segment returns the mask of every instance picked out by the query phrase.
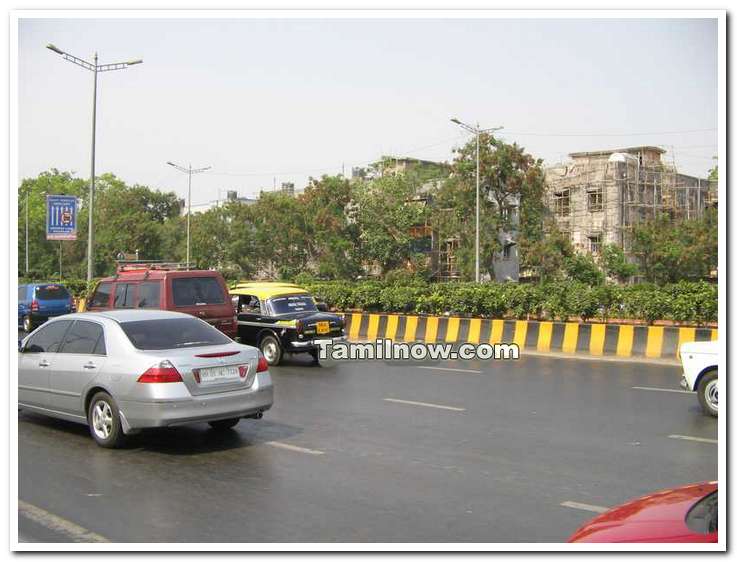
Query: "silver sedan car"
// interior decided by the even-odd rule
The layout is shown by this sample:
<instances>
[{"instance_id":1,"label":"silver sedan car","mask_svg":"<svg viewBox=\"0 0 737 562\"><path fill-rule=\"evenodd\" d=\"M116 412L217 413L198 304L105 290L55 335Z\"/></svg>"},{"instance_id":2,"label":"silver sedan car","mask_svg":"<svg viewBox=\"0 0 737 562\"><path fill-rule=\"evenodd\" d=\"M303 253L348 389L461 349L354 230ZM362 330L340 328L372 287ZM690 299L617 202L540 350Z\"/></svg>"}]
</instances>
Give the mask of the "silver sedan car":
<instances>
[{"instance_id":1,"label":"silver sedan car","mask_svg":"<svg viewBox=\"0 0 737 562\"><path fill-rule=\"evenodd\" d=\"M256 348L236 343L205 322L187 314L166 311L121 310L70 314L49 321L19 342L19 408L89 425L91 434L98 444L105 447L118 447L126 436L143 428L164 427L197 422L208 422L214 429L230 429L242 418L258 418L273 405L273 386L266 361Z\"/></svg>"}]
</instances>

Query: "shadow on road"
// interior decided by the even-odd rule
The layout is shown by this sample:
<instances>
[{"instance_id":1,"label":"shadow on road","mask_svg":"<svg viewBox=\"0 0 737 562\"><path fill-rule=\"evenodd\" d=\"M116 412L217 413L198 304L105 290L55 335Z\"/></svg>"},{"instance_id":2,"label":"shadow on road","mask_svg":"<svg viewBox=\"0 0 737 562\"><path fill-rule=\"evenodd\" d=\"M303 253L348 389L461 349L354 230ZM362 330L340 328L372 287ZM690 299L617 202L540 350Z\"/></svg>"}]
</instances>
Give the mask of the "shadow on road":
<instances>
[{"instance_id":1,"label":"shadow on road","mask_svg":"<svg viewBox=\"0 0 737 562\"><path fill-rule=\"evenodd\" d=\"M176 427L144 430L137 434L129 436L121 450L138 450L177 456L189 456L252 447L266 442L288 439L300 434L304 428L266 420L243 419L235 428L223 431L214 430L204 423ZM28 412L19 412L19 421L32 425L37 429L42 429L46 437L54 441L68 439L77 446L85 446L85 439L91 452L99 448L91 437L87 426Z\"/></svg>"}]
</instances>

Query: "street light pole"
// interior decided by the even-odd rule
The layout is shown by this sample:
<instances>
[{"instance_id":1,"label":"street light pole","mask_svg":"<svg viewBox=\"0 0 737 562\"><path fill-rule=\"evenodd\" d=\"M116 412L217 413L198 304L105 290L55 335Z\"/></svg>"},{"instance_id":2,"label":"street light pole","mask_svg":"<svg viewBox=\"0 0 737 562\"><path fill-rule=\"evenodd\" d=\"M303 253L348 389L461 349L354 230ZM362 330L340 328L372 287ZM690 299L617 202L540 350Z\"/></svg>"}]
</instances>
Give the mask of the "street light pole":
<instances>
[{"instance_id":1,"label":"street light pole","mask_svg":"<svg viewBox=\"0 0 737 562\"><path fill-rule=\"evenodd\" d=\"M25 201L25 272L27 277L29 271L29 207L28 209L29 201L29 193L27 190Z\"/></svg>"},{"instance_id":2,"label":"street light pole","mask_svg":"<svg viewBox=\"0 0 737 562\"><path fill-rule=\"evenodd\" d=\"M201 173L210 169L211 169L211 166L195 169L192 168L191 163L186 168L169 161L165 162L171 166L184 173L188 174L188 188L187 233L186 260L187 271L190 267L190 243L191 239L190 234L191 200L191 183L193 174Z\"/></svg>"},{"instance_id":3,"label":"street light pole","mask_svg":"<svg viewBox=\"0 0 737 562\"><path fill-rule=\"evenodd\" d=\"M476 139L476 213L475 236L475 282L480 283L480 134L487 132L492 133L504 127L498 127L485 129L481 129L478 123L474 126L462 122L456 118L451 118L451 122L455 123L465 130L475 135Z\"/></svg>"},{"instance_id":4,"label":"street light pole","mask_svg":"<svg viewBox=\"0 0 737 562\"><path fill-rule=\"evenodd\" d=\"M97 92L98 56L95 51L94 58L94 67L93 74L94 78L93 93L92 116L91 170L89 196L88 227L88 251L87 274L87 281L90 282L93 277L94 249L94 221L93 217L95 186L95 158L96 136L96 102Z\"/></svg>"},{"instance_id":5,"label":"street light pole","mask_svg":"<svg viewBox=\"0 0 737 562\"><path fill-rule=\"evenodd\" d=\"M95 157L96 135L96 109L97 87L97 76L99 72L118 70L124 69L130 66L142 63L142 60L135 60L124 62L98 65L98 56L95 52L93 62L91 63L68 53L58 48L52 44L48 44L46 48L62 56L64 59L92 72L94 76L93 83L92 126L91 155L91 172L89 194L89 205L87 267L87 281L91 281L93 274L94 250L94 221L93 217L95 182Z\"/></svg>"}]
</instances>

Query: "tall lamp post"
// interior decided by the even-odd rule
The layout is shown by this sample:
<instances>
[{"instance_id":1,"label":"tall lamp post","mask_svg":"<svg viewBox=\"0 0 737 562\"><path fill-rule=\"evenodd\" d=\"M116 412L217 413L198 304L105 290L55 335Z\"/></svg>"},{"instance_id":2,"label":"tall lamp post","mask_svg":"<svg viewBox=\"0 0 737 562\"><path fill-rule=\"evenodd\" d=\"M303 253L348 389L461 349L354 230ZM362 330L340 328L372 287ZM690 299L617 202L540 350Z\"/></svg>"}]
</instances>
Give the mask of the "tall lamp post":
<instances>
[{"instance_id":1,"label":"tall lamp post","mask_svg":"<svg viewBox=\"0 0 737 562\"><path fill-rule=\"evenodd\" d=\"M94 77L93 82L92 127L91 158L91 172L89 194L88 248L87 255L87 281L91 281L93 276L94 244L93 217L95 182L95 156L96 120L97 76L99 72L103 72L124 69L130 66L142 63L142 60L134 60L125 62L105 64L98 64L98 57L97 53L94 54L93 63L91 63L68 53L58 48L52 44L48 44L47 48L60 55L66 60L75 64L92 72Z\"/></svg>"},{"instance_id":2,"label":"tall lamp post","mask_svg":"<svg viewBox=\"0 0 737 562\"><path fill-rule=\"evenodd\" d=\"M480 283L480 134L487 132L492 133L504 127L499 127L484 129L479 128L478 122L475 127L460 121L456 118L451 118L451 122L455 123L465 130L475 135L476 139L476 213L475 236L475 282Z\"/></svg>"},{"instance_id":3,"label":"tall lamp post","mask_svg":"<svg viewBox=\"0 0 737 562\"><path fill-rule=\"evenodd\" d=\"M188 199L187 222L187 239L186 260L186 264L188 271L190 266L190 227L191 205L191 180L193 174L201 173L212 168L209 166L197 169L193 169L190 163L186 168L167 160L167 164L188 175Z\"/></svg>"}]
</instances>

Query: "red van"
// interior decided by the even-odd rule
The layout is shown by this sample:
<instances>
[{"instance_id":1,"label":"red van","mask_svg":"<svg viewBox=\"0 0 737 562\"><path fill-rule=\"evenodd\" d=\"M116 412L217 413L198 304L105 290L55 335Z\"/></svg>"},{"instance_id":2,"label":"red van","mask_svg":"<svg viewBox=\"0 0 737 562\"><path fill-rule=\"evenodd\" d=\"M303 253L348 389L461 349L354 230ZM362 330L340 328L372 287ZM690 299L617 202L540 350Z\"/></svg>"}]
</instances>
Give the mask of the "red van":
<instances>
[{"instance_id":1,"label":"red van","mask_svg":"<svg viewBox=\"0 0 737 562\"><path fill-rule=\"evenodd\" d=\"M232 338L237 337L237 319L225 280L219 272L207 270L186 270L175 264L153 263L139 263L119 264L116 275L100 280L86 306L87 311L98 311L116 309L157 309L184 312L202 319Z\"/></svg>"}]
</instances>

